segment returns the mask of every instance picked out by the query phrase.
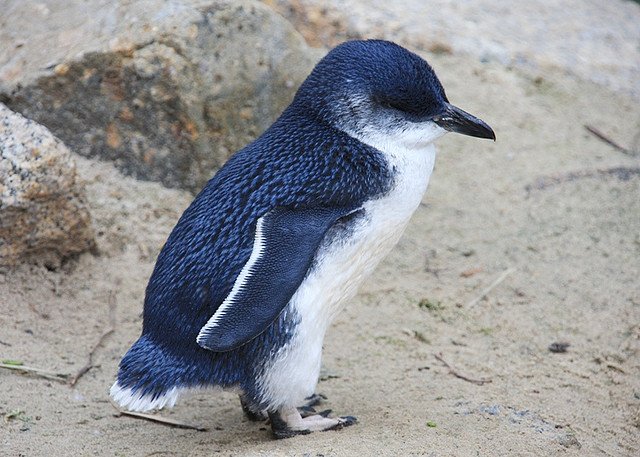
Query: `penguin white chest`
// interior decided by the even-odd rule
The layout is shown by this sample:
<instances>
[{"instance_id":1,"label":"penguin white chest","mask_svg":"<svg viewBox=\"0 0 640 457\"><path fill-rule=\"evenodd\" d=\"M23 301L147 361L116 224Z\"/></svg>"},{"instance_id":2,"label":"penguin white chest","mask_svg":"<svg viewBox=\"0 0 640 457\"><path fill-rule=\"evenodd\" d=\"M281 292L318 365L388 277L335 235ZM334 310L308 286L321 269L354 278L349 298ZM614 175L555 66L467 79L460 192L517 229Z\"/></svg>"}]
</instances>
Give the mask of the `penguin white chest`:
<instances>
[{"instance_id":1,"label":"penguin white chest","mask_svg":"<svg viewBox=\"0 0 640 457\"><path fill-rule=\"evenodd\" d=\"M394 183L390 192L379 198L364 203L362 213L354 223L344 238L337 237L330 245L324 246L317 255L315 266L291 300L303 320L311 320L323 333L327 326L341 308L345 300L354 296L362 282L397 243L412 215L419 205L426 189L433 168L435 157L435 149L432 144L421 150L399 150L389 155L389 163L394 172Z\"/></svg>"},{"instance_id":2,"label":"penguin white chest","mask_svg":"<svg viewBox=\"0 0 640 457\"><path fill-rule=\"evenodd\" d=\"M381 197L364 203L362 212L344 237L337 236L327 245L323 245L317 255L312 269L290 301L289 306L300 319L288 344L280 349L259 381L267 398L271 399L273 406L294 406L314 392L320 368L323 339L328 326L347 300L355 295L360 285L399 240L411 216L420 204L428 183L435 162L435 147L430 143L418 149L398 148L389 152L384 151L394 175L394 180L391 190Z\"/></svg>"}]
</instances>

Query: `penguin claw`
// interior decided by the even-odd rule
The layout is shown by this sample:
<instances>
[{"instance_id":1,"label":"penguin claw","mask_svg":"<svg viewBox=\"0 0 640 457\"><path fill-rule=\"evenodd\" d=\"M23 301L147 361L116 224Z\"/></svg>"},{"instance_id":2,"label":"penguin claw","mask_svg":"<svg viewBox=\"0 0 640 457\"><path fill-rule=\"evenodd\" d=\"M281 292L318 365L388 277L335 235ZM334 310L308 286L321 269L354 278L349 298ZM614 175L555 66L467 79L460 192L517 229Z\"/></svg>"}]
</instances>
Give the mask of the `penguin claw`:
<instances>
[{"instance_id":1,"label":"penguin claw","mask_svg":"<svg viewBox=\"0 0 640 457\"><path fill-rule=\"evenodd\" d=\"M328 398L323 394L315 393L305 398L305 402L303 406L304 407L314 407L324 402Z\"/></svg>"},{"instance_id":2,"label":"penguin claw","mask_svg":"<svg viewBox=\"0 0 640 457\"><path fill-rule=\"evenodd\" d=\"M302 418L308 417L313 415L318 414L316 410L313 407L309 406L302 406L297 408Z\"/></svg>"},{"instance_id":3,"label":"penguin claw","mask_svg":"<svg viewBox=\"0 0 640 457\"><path fill-rule=\"evenodd\" d=\"M331 409L327 409L319 412L315 409L311 407L301 407L297 408L300 414L303 419L310 416L317 415L327 418L331 414L332 410Z\"/></svg>"},{"instance_id":4,"label":"penguin claw","mask_svg":"<svg viewBox=\"0 0 640 457\"><path fill-rule=\"evenodd\" d=\"M337 419L340 421L338 425L340 427L338 428L342 428L356 424L358 421L356 417L354 416L341 416Z\"/></svg>"},{"instance_id":5,"label":"penguin claw","mask_svg":"<svg viewBox=\"0 0 640 457\"><path fill-rule=\"evenodd\" d=\"M323 403L327 398L324 394L315 393L305 398L305 403L297 408L302 418L305 418L314 415L318 414L326 417L330 414L331 410L326 410L318 413L314 407L319 405Z\"/></svg>"}]
</instances>

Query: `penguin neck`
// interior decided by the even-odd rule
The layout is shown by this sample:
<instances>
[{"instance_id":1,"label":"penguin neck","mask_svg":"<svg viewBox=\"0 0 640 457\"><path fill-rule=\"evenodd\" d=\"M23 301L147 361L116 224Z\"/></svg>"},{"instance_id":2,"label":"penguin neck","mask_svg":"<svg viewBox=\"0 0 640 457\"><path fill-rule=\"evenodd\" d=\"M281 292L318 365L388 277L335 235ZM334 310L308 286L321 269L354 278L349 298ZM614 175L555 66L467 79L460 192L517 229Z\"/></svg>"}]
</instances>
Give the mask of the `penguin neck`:
<instances>
[{"instance_id":1,"label":"penguin neck","mask_svg":"<svg viewBox=\"0 0 640 457\"><path fill-rule=\"evenodd\" d=\"M426 190L435 163L436 151L434 141L446 132L437 125L431 123L414 128L399 130L395 132L385 133L366 128L359 132L346 132L355 139L381 152L387 161L389 169L393 172L394 184L390 192L396 194L408 211L413 212L420 202Z\"/></svg>"}]
</instances>

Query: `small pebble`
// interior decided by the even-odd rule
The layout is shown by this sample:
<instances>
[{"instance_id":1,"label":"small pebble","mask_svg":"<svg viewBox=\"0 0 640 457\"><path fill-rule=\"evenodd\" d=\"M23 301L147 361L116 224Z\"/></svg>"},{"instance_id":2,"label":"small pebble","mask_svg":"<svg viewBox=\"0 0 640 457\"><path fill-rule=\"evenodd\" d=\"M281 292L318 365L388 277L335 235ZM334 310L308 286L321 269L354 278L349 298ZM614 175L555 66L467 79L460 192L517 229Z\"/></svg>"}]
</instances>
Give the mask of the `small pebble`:
<instances>
[{"instance_id":1,"label":"small pebble","mask_svg":"<svg viewBox=\"0 0 640 457\"><path fill-rule=\"evenodd\" d=\"M550 344L548 348L549 351L553 353L566 353L570 345L570 343L566 342L555 342L551 344Z\"/></svg>"}]
</instances>

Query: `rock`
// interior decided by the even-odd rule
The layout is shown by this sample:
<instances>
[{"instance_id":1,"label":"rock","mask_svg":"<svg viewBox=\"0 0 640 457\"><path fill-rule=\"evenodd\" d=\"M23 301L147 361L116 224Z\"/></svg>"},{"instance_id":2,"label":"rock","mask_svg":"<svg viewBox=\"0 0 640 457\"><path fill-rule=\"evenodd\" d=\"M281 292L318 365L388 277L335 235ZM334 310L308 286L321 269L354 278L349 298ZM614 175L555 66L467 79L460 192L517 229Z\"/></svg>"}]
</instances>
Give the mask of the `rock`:
<instances>
[{"instance_id":1,"label":"rock","mask_svg":"<svg viewBox=\"0 0 640 457\"><path fill-rule=\"evenodd\" d=\"M56 268L64 258L88 250L94 246L94 235L84 197L84 188L77 180L75 163L68 148L44 127L12 111L0 103L0 266L11 266L24 261L32 262Z\"/></svg>"},{"instance_id":2,"label":"rock","mask_svg":"<svg viewBox=\"0 0 640 457\"><path fill-rule=\"evenodd\" d=\"M167 186L197 191L232 153L252 140L270 125L291 100L295 90L319 58L318 51L311 50L289 23L266 6L253 1L142 0L137 2L92 0L52 0L44 4L9 0L11 20L1 25L6 29L0 45L9 51L0 52L0 91L2 99L12 109L45 125L75 151L86 156L112 160L124 172L143 179L160 181ZM36 22L38 33L31 34Z\"/></svg>"},{"instance_id":3,"label":"rock","mask_svg":"<svg viewBox=\"0 0 640 457\"><path fill-rule=\"evenodd\" d=\"M563 446L567 448L576 447L574 448L580 449L582 446L578 440L573 432L570 433L559 435L557 439L559 443Z\"/></svg>"}]
</instances>

